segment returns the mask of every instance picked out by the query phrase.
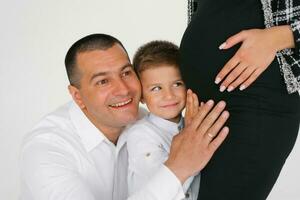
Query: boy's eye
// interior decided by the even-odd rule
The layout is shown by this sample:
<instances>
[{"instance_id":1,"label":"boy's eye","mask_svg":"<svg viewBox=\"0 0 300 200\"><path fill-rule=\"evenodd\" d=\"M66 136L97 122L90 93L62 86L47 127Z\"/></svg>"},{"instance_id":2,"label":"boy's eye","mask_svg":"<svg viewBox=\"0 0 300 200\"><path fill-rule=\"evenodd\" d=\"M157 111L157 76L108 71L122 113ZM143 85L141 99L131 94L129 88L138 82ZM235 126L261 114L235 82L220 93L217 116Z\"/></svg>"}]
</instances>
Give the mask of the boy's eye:
<instances>
[{"instance_id":1,"label":"boy's eye","mask_svg":"<svg viewBox=\"0 0 300 200\"><path fill-rule=\"evenodd\" d=\"M161 90L161 87L160 86L156 86L152 88L151 87L151 91L157 91Z\"/></svg>"},{"instance_id":2,"label":"boy's eye","mask_svg":"<svg viewBox=\"0 0 300 200\"><path fill-rule=\"evenodd\" d=\"M108 83L108 80L106 79L102 79L104 80L100 80L95 83L98 85L104 85Z\"/></svg>"},{"instance_id":3,"label":"boy's eye","mask_svg":"<svg viewBox=\"0 0 300 200\"><path fill-rule=\"evenodd\" d=\"M175 85L173 86L178 87L184 85L184 83L180 81L177 82L173 84Z\"/></svg>"}]
</instances>

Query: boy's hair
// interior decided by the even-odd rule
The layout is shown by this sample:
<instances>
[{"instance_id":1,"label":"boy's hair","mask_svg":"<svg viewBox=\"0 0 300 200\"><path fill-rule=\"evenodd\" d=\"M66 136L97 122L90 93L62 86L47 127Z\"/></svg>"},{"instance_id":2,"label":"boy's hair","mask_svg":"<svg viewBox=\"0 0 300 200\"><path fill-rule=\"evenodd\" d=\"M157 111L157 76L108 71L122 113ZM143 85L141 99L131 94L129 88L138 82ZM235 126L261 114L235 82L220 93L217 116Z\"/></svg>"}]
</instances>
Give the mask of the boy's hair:
<instances>
[{"instance_id":1,"label":"boy's hair","mask_svg":"<svg viewBox=\"0 0 300 200\"><path fill-rule=\"evenodd\" d=\"M173 43L166 41L160 40L156 40L145 44L140 47L135 54L133 58L133 65L136 72L140 77L141 72L147 69L158 67L162 65L171 65L177 68L179 68L179 50L178 46Z\"/></svg>"}]
</instances>

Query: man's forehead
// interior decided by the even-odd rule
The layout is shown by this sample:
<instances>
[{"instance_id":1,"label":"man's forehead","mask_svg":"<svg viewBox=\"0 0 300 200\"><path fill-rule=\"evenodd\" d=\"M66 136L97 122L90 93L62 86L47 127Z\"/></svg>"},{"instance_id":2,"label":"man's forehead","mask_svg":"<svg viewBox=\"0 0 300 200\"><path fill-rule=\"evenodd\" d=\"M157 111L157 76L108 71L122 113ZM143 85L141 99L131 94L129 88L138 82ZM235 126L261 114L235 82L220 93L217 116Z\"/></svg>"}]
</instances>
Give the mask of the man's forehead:
<instances>
[{"instance_id":1,"label":"man's forehead","mask_svg":"<svg viewBox=\"0 0 300 200\"><path fill-rule=\"evenodd\" d=\"M94 50L83 52L78 54L77 59L77 63L80 68L91 67L95 67L102 68L108 70L112 68L116 69L120 69L124 67L124 65L129 65L130 61L127 54L123 48L119 45L114 45L114 46L108 49L104 50Z\"/></svg>"},{"instance_id":2,"label":"man's forehead","mask_svg":"<svg viewBox=\"0 0 300 200\"><path fill-rule=\"evenodd\" d=\"M101 57L105 58L106 56L111 57L116 57L120 56L124 57L128 57L127 53L122 46L118 44L114 44L114 45L105 49L95 49L87 50L80 52L77 53L77 58L84 58L97 57Z\"/></svg>"}]
</instances>

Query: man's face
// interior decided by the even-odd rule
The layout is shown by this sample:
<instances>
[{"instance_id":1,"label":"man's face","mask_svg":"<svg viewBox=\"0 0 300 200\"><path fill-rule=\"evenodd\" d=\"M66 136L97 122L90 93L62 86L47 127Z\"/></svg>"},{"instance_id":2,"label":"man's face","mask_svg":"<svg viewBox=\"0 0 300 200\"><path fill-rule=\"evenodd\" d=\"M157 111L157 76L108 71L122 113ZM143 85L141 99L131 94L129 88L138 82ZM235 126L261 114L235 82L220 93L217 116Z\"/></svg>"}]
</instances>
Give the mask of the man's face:
<instances>
[{"instance_id":1,"label":"man's face","mask_svg":"<svg viewBox=\"0 0 300 200\"><path fill-rule=\"evenodd\" d=\"M72 86L69 87L72 95L76 102L87 116L97 128L104 132L109 131L120 130L130 123L134 122L137 118L138 114L138 105L141 93L141 88L140 83L134 71L126 53L120 45L116 44L107 50L96 50L84 52L77 55L77 66L81 75L80 84L80 88L78 89Z\"/></svg>"}]
</instances>

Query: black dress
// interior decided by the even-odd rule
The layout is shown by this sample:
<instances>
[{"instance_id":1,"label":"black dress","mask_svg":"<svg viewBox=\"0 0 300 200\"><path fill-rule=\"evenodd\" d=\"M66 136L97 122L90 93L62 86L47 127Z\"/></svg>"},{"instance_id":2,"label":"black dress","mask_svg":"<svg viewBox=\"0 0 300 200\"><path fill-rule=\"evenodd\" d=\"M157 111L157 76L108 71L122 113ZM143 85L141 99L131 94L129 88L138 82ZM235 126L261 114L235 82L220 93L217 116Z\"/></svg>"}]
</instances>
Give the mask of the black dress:
<instances>
[{"instance_id":1,"label":"black dress","mask_svg":"<svg viewBox=\"0 0 300 200\"><path fill-rule=\"evenodd\" d=\"M198 200L255 200L266 199L274 184L280 172L285 161L292 149L298 133L300 114L300 101L298 93L289 95L286 90L283 78L280 74L280 69L276 59L272 63L267 69L250 87L243 91L237 89L232 92L219 92L219 85L214 85L214 80L217 74L228 60L232 57L239 47L238 45L228 50L219 50L218 46L231 36L242 30L254 28L264 28L262 7L259 0L200 0L196 12L183 37L180 48L181 54L181 71L188 88L196 92L201 100L213 99L216 101L223 100L227 101L227 108L231 115L227 124L230 129L229 135L202 173Z\"/></svg>"}]
</instances>

